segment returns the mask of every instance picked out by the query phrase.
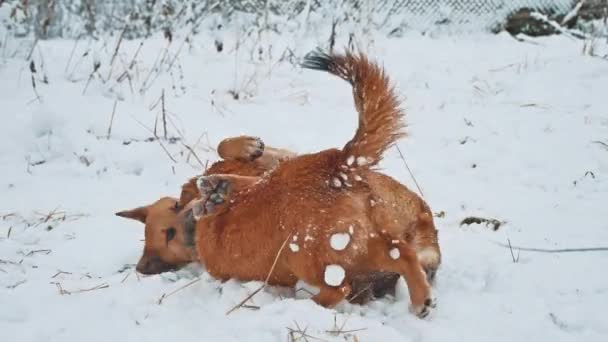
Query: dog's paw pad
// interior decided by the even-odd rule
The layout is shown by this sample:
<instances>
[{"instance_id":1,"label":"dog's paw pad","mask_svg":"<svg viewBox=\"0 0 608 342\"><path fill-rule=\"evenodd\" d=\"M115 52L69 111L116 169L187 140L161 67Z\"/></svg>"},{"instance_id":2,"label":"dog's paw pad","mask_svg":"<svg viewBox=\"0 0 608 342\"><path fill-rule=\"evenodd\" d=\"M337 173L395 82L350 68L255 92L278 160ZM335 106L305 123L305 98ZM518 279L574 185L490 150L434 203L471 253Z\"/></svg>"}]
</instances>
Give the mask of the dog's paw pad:
<instances>
[{"instance_id":1,"label":"dog's paw pad","mask_svg":"<svg viewBox=\"0 0 608 342\"><path fill-rule=\"evenodd\" d=\"M252 161L260 157L263 153L265 148L265 144L264 143L261 139L256 137L252 137L250 141L247 144L246 149L245 149L248 155L248 159Z\"/></svg>"},{"instance_id":2,"label":"dog's paw pad","mask_svg":"<svg viewBox=\"0 0 608 342\"><path fill-rule=\"evenodd\" d=\"M197 179L197 183L204 209L204 214L208 214L213 212L216 206L223 204L227 201L227 198L230 187L230 181L217 175L212 175L210 176L202 176Z\"/></svg>"}]
</instances>

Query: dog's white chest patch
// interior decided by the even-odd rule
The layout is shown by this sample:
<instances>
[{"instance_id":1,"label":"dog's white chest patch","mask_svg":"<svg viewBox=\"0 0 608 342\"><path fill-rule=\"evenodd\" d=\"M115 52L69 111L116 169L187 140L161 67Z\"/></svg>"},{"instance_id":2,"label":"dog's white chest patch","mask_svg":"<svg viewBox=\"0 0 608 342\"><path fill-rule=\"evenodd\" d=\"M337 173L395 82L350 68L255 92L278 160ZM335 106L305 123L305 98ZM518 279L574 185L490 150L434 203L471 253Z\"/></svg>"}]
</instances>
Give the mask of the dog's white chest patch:
<instances>
[{"instance_id":1,"label":"dog's white chest patch","mask_svg":"<svg viewBox=\"0 0 608 342\"><path fill-rule=\"evenodd\" d=\"M290 250L295 253L299 251L299 245L298 245L294 243L290 243L289 246Z\"/></svg>"},{"instance_id":2,"label":"dog's white chest patch","mask_svg":"<svg viewBox=\"0 0 608 342\"><path fill-rule=\"evenodd\" d=\"M332 264L333 265L329 265L325 268L324 277L325 283L330 286L339 286L343 281L345 277L345 271L342 267L338 265Z\"/></svg>"},{"instance_id":3,"label":"dog's white chest patch","mask_svg":"<svg viewBox=\"0 0 608 342\"><path fill-rule=\"evenodd\" d=\"M333 249L337 251L341 251L345 249L349 243L350 241L350 235L347 233L335 233L337 234L333 234L330 238L330 244L332 248Z\"/></svg>"}]
</instances>

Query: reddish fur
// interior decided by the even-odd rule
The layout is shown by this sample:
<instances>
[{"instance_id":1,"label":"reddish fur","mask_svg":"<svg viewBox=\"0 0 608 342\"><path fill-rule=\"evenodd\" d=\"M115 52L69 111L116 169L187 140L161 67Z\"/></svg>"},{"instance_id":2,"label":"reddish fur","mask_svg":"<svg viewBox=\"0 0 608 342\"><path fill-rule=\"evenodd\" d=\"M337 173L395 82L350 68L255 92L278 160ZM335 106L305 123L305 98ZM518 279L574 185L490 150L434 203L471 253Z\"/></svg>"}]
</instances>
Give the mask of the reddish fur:
<instances>
[{"instance_id":1,"label":"reddish fur","mask_svg":"<svg viewBox=\"0 0 608 342\"><path fill-rule=\"evenodd\" d=\"M430 305L430 288L416 254L416 229L428 223L429 209L420 198L405 206L409 224L405 226L379 226L375 220L380 220L371 202L375 197L368 184L369 168L380 160L382 152L402 135L400 131L402 114L385 74L379 67L368 62L364 56L331 56L317 55L309 58L320 68L339 75L353 83L356 106L359 112L359 127L355 136L342 150L333 149L292 158L281 163L261 181L243 191L233 193L233 204L221 206L216 213L202 217L196 225L196 247L199 258L206 266L209 273L218 279L264 280L285 241L297 235L301 250L296 253L284 249L278 257L278 262L269 280L271 284L293 286L298 278L320 288L320 293L313 297L318 304L331 307L350 293L352 275L381 271L396 272L404 276L409 287L411 300L417 313L423 313L426 306ZM346 280L336 288L325 283L323 273L328 264L340 264L346 271ZM328 245L331 234L347 232L352 224L355 228L351 238L351 246L342 251L335 251ZM342 170L350 172L350 176L358 175L362 179L346 186L327 187ZM347 165L350 155L368 157L367 165ZM388 254L389 248L399 248L400 258L394 261ZM221 176L230 181L232 176Z\"/></svg>"},{"instance_id":2,"label":"reddish fur","mask_svg":"<svg viewBox=\"0 0 608 342\"><path fill-rule=\"evenodd\" d=\"M376 205L369 207L369 215L375 227L385 227L394 234L403 236L406 241L414 240L415 248L419 251L430 250L435 258L422 260L424 269L434 273L440 262L440 253L437 241L437 235L429 208L418 196L390 177L371 171L365 168L350 168L346 171L356 171L369 188L369 204L373 200ZM274 167L281 161L296 156L292 152L266 147L262 156L256 159L251 157L254 153L256 144L259 145L259 139L248 137L238 137L224 140L218 147L218 152L224 160L216 163L206 170L205 175L224 173L248 176L260 176ZM184 221L172 210L168 210L166 204L162 205L158 202L145 208L149 212L157 212L156 218L146 221L146 247L137 269L153 256L159 256L170 266L178 267L194 259L190 249L184 244L183 229L179 229L175 242L164 245L164 229L168 222L179 227ZM349 280L353 285L355 299L365 301L369 295L364 290L371 286L374 293L382 294L393 289L396 279L393 274L365 271L358 273L353 270ZM200 196L196 184L196 179L194 178L184 185L180 202L183 205ZM243 185L236 184L234 191L258 180L251 180ZM170 249L176 248L188 253L168 253ZM163 269L152 269L144 273L161 273ZM360 127L353 141L357 141L357 135L364 136ZM165 219L159 219L157 214L164 215ZM323 298L317 298L318 302L324 302ZM389 89L387 81L384 89ZM328 191L325 187L319 191ZM385 253L386 246L381 246ZM182 259L175 259L178 255ZM364 292L362 297L359 292ZM345 170L341 167L340 172Z\"/></svg>"}]
</instances>

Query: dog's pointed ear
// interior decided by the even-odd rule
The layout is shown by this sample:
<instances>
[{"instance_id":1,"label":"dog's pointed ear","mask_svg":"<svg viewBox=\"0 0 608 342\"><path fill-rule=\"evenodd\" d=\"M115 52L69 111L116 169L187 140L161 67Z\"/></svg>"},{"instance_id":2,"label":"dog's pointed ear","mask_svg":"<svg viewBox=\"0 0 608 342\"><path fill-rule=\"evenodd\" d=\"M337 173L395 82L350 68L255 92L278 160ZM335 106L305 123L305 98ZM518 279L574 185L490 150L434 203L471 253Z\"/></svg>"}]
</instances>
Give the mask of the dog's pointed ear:
<instances>
[{"instance_id":1,"label":"dog's pointed ear","mask_svg":"<svg viewBox=\"0 0 608 342\"><path fill-rule=\"evenodd\" d=\"M116 216L132 219L137 220L143 223L145 223L148 213L148 208L146 207L139 207L134 209L122 211L115 213Z\"/></svg>"}]
</instances>

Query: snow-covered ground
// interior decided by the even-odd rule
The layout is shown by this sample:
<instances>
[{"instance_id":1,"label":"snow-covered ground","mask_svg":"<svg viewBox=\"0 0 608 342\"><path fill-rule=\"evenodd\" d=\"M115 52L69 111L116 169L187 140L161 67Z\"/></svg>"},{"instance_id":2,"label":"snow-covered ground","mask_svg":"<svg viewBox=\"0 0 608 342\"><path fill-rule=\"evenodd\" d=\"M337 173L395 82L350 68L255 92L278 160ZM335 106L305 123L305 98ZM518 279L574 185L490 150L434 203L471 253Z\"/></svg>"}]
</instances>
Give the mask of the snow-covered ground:
<instances>
[{"instance_id":1,"label":"snow-covered ground","mask_svg":"<svg viewBox=\"0 0 608 342\"><path fill-rule=\"evenodd\" d=\"M324 341L607 341L608 327L605 312L608 301L608 252L550 254L511 250L498 244L544 248L572 248L608 246L608 60L583 55L583 41L554 37L519 42L506 35L425 37L412 33L398 39L377 38L369 47L370 55L383 63L404 96L409 135L398 144L434 212L445 215L436 219L444 257L435 290L439 305L428 320L419 320L408 312L407 289L402 281L396 298L386 298L364 306L342 304L335 310L323 309L307 299L272 288L256 295L250 304L260 306L260 310L241 309L227 316L226 312L258 287L260 283L218 282L203 272L199 281L159 301L161 297L189 283L200 271L195 268L149 277L136 276L133 267L142 252L143 224L115 217L113 212L145 204L165 195L177 195L181 184L217 158L212 149L222 138L240 134L258 135L269 144L304 153L343 145L354 133L356 118L348 85L326 74L275 63L288 41L275 41L272 62L250 63L250 52L241 47L235 62L233 41L226 37L224 52L216 53L211 37L198 36L182 46L183 37L176 37L158 77L152 68L166 44L161 38L147 39L134 60L139 41L123 41L110 72L116 38L98 42L44 41L33 51L39 100L32 89L30 67L25 60L30 44L14 41L0 53L0 190L0 337L4 341L287 341L290 328ZM384 171L413 189L417 189L396 149L391 149L382 164ZM158 135L163 136L161 104L152 109L164 90L168 135L181 141L147 141L156 123ZM484 225L459 226L460 220L473 215L507 221L496 232ZM317 45L316 39L302 39L296 52L300 55ZM85 87L95 60L102 62L98 73ZM116 81L133 59L130 80ZM241 96L237 102L227 92L236 86ZM599 54L607 46L598 41L595 48ZM151 85L144 95L139 92L143 84Z\"/></svg>"}]
</instances>

